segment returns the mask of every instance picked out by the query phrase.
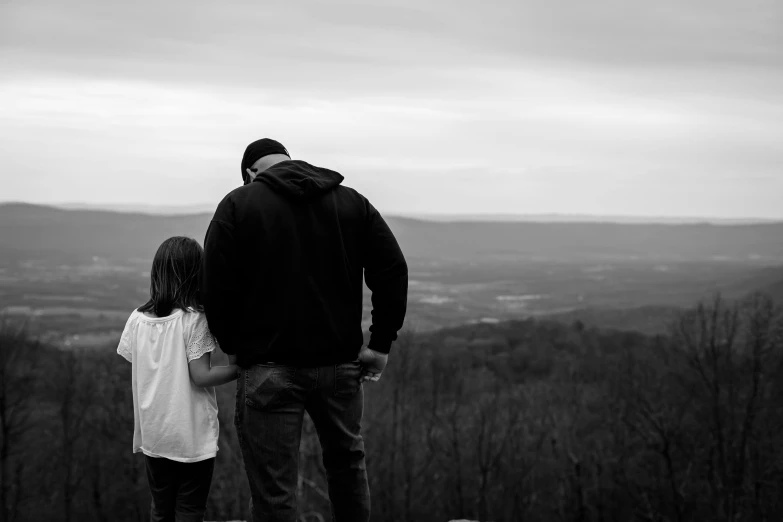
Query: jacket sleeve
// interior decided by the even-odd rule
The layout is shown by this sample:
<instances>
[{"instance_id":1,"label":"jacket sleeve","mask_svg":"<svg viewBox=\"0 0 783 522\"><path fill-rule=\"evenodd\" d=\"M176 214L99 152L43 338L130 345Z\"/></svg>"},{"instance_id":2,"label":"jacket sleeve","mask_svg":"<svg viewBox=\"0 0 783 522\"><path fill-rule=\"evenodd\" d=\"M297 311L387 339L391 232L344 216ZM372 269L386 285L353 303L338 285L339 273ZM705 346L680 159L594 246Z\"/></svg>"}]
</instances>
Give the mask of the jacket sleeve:
<instances>
[{"instance_id":1,"label":"jacket sleeve","mask_svg":"<svg viewBox=\"0 0 783 522\"><path fill-rule=\"evenodd\" d=\"M389 353L392 342L397 339L397 333L402 327L407 309L408 269L406 261L395 237L378 211L368 201L367 235L365 239L364 268L365 281L372 294L371 298L372 308L372 323L369 329L371 333L368 348L381 353Z\"/></svg>"},{"instance_id":2,"label":"jacket sleeve","mask_svg":"<svg viewBox=\"0 0 783 522\"><path fill-rule=\"evenodd\" d=\"M237 355L232 336L236 329L232 322L236 316L236 308L239 302L238 283L237 276L239 269L234 227L226 211L228 201L224 200L219 206L208 228L204 243L204 261L201 273L200 294L209 329L218 342L223 352L230 355Z\"/></svg>"}]
</instances>

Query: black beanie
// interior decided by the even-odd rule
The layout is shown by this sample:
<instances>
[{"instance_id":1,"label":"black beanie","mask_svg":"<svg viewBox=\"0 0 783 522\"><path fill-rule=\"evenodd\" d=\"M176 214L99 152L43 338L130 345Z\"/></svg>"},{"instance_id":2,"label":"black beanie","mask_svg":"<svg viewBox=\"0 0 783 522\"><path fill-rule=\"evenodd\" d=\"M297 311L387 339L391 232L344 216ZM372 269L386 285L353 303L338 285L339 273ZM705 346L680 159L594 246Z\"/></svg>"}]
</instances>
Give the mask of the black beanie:
<instances>
[{"instance_id":1,"label":"black beanie","mask_svg":"<svg viewBox=\"0 0 783 522\"><path fill-rule=\"evenodd\" d=\"M257 160L265 156L273 154L283 154L291 157L286 148L280 143L272 139L264 138L256 141L248 145L244 153L241 164L241 175L244 182L247 177L246 169L250 168Z\"/></svg>"}]
</instances>

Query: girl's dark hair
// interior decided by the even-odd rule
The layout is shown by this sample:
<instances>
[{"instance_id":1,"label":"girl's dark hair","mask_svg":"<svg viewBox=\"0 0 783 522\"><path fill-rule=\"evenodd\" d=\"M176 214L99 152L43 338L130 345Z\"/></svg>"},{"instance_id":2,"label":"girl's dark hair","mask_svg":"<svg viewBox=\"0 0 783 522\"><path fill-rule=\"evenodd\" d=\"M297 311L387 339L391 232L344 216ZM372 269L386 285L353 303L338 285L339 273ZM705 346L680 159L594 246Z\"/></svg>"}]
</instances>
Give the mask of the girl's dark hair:
<instances>
[{"instance_id":1,"label":"girl's dark hair","mask_svg":"<svg viewBox=\"0 0 783 522\"><path fill-rule=\"evenodd\" d=\"M169 316L175 308L202 310L199 294L199 276L202 264L203 250L196 240L187 237L177 236L165 240L158 249L153 259L151 271L150 300L137 310L141 312L150 312L159 317Z\"/></svg>"}]
</instances>

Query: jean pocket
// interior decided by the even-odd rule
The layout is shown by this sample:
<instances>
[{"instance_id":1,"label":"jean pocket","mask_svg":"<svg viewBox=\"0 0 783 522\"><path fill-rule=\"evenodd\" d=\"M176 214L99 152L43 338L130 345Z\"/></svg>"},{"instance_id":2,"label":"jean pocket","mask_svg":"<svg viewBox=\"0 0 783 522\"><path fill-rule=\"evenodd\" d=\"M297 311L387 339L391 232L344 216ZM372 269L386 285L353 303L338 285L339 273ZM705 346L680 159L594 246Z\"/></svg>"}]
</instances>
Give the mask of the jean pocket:
<instances>
[{"instance_id":1,"label":"jean pocket","mask_svg":"<svg viewBox=\"0 0 783 522\"><path fill-rule=\"evenodd\" d=\"M250 407L261 410L266 410L281 403L284 399L286 391L292 388L295 368L285 366L263 365L255 365L244 370L245 384L245 404Z\"/></svg>"},{"instance_id":2,"label":"jean pocket","mask_svg":"<svg viewBox=\"0 0 783 522\"><path fill-rule=\"evenodd\" d=\"M357 361L346 363L335 365L335 379L334 396L346 398L355 395L361 387L360 379L363 367L361 363Z\"/></svg>"}]
</instances>

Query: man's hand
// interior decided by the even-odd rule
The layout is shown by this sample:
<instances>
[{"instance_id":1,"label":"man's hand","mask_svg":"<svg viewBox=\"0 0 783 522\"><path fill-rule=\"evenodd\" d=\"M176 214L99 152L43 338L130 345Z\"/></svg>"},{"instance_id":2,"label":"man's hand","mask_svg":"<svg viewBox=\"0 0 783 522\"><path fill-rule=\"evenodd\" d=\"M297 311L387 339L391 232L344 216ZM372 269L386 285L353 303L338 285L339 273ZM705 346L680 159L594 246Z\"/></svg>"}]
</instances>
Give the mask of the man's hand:
<instances>
[{"instance_id":1,"label":"man's hand","mask_svg":"<svg viewBox=\"0 0 783 522\"><path fill-rule=\"evenodd\" d=\"M388 354L377 352L366 347L363 347L359 354L359 360L363 367L362 374L360 378L360 382L372 381L377 382L380 378L382 373L386 366L388 359Z\"/></svg>"}]
</instances>

